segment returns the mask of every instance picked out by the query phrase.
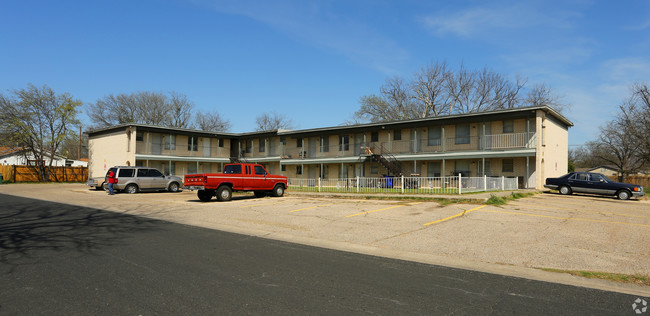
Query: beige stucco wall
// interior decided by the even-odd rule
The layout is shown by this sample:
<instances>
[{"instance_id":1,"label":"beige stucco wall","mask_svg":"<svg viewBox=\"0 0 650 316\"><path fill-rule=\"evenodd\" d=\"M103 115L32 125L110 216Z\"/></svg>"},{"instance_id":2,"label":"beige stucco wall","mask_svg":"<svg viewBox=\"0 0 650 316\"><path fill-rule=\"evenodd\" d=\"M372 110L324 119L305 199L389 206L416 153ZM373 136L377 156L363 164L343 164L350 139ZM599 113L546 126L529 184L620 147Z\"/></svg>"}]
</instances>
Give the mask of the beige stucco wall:
<instances>
[{"instance_id":1,"label":"beige stucco wall","mask_svg":"<svg viewBox=\"0 0 650 316\"><path fill-rule=\"evenodd\" d=\"M123 130L108 134L94 137L89 139L89 177L104 177L109 167L135 164L135 129L131 129L131 131L127 133L128 127Z\"/></svg>"},{"instance_id":2,"label":"beige stucco wall","mask_svg":"<svg viewBox=\"0 0 650 316\"><path fill-rule=\"evenodd\" d=\"M543 111L537 111L536 120L536 130L538 136L536 140L536 149L537 153L535 161L535 188L539 190L544 188L545 179L549 177L557 177L567 173L568 165L568 128L564 127L553 119L549 119Z\"/></svg>"}]
</instances>

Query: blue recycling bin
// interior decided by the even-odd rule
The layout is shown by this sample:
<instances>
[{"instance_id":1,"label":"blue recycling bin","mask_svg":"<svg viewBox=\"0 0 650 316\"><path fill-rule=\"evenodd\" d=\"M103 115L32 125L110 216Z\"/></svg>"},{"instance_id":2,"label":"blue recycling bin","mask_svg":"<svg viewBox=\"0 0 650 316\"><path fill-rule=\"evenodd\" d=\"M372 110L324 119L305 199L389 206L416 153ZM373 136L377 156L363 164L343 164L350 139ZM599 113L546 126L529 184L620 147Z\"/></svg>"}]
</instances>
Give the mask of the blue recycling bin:
<instances>
[{"instance_id":1,"label":"blue recycling bin","mask_svg":"<svg viewBox=\"0 0 650 316\"><path fill-rule=\"evenodd\" d=\"M388 188L393 188L393 177L391 176L384 175L385 181L385 187Z\"/></svg>"}]
</instances>

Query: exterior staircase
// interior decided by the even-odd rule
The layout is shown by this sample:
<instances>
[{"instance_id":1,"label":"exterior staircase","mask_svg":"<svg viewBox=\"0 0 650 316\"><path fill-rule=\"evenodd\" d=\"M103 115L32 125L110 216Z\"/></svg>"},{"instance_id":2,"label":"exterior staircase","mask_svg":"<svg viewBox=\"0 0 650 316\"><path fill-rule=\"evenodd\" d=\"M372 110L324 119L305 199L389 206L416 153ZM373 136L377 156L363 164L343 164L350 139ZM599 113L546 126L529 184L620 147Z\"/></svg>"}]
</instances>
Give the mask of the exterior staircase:
<instances>
[{"instance_id":1,"label":"exterior staircase","mask_svg":"<svg viewBox=\"0 0 650 316\"><path fill-rule=\"evenodd\" d=\"M371 151L369 153L371 158L383 166L387 169L390 175L400 177L398 176L402 176L401 164L399 162L382 144L380 150L381 154L376 153Z\"/></svg>"}]
</instances>

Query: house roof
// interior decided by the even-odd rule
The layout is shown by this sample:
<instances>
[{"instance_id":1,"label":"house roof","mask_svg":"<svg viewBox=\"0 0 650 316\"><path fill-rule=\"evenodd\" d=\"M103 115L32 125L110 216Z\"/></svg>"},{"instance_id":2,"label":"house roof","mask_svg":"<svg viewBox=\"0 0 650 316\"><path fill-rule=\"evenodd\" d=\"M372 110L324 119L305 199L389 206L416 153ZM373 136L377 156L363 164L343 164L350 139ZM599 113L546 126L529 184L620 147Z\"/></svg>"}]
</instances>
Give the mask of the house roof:
<instances>
[{"instance_id":1,"label":"house roof","mask_svg":"<svg viewBox=\"0 0 650 316\"><path fill-rule=\"evenodd\" d=\"M11 155L15 153L18 153L24 150L24 147L1 147L0 145L0 156L7 156Z\"/></svg>"}]
</instances>

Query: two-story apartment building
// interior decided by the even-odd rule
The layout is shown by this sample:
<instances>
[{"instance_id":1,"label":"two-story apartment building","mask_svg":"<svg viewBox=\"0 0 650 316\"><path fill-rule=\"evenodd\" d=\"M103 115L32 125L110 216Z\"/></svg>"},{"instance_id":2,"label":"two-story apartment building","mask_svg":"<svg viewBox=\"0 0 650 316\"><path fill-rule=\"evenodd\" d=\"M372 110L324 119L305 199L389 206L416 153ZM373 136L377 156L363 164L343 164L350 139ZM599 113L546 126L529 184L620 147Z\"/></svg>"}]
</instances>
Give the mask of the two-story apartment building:
<instances>
[{"instance_id":1,"label":"two-story apartment building","mask_svg":"<svg viewBox=\"0 0 650 316\"><path fill-rule=\"evenodd\" d=\"M297 130L284 130L238 134L158 127L136 124L119 125L89 132L90 176L102 176L110 166L134 164L155 167L166 173L180 175L199 172L219 172L223 164L235 160L243 160L264 164L271 173L282 174L290 178L325 179L395 175L434 177L462 174L466 176L496 176L519 177L520 187L543 189L544 178L566 174L568 162L568 128L574 124L548 106L541 106L398 121Z\"/></svg>"}]
</instances>

